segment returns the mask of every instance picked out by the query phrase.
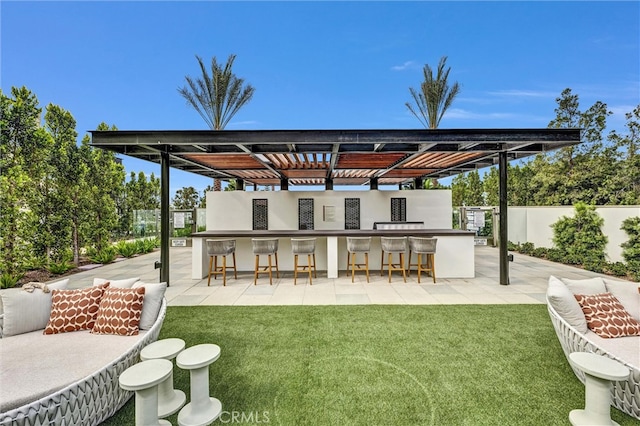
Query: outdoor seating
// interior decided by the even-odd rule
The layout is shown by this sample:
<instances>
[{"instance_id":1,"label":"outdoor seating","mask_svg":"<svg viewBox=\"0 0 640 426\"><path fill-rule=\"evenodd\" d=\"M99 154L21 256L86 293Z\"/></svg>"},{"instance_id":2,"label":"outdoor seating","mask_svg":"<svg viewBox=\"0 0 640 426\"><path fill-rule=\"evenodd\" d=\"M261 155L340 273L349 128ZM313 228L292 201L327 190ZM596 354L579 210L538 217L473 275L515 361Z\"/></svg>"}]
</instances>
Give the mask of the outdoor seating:
<instances>
[{"instance_id":1,"label":"outdoor seating","mask_svg":"<svg viewBox=\"0 0 640 426\"><path fill-rule=\"evenodd\" d=\"M272 270L273 268L272 255L275 259L276 278L279 278L278 261L278 246L279 241L277 238L273 239L258 239L254 238L252 241L252 246L255 257L254 280L254 285L256 285L259 274L264 273L268 273L271 286L272 284ZM260 255L264 255L268 256L268 265L260 265Z\"/></svg>"},{"instance_id":2,"label":"outdoor seating","mask_svg":"<svg viewBox=\"0 0 640 426\"><path fill-rule=\"evenodd\" d=\"M548 312L561 347L576 377L582 382L586 382L585 371L569 360L573 352L586 352L600 355L618 362L631 371L626 379L613 381L611 405L635 418L640 420L640 372L638 348L640 344L640 336L630 336L610 338L603 338L589 328L582 310L574 295L578 293L602 295L606 291L616 297L626 310L638 320L640 302L637 287L627 282L608 279L599 277L586 280L563 280L550 276L546 297Z\"/></svg>"},{"instance_id":3,"label":"outdoor seating","mask_svg":"<svg viewBox=\"0 0 640 426\"><path fill-rule=\"evenodd\" d=\"M407 249L407 241L406 237L381 237L381 246L382 250L381 257L381 276L383 275L383 271L385 267L384 256L387 252L388 258L386 266L388 270L389 278L389 283L391 283L391 276L393 271L397 271L401 272L405 283L406 283L405 261L404 256ZM393 254L398 254L399 258L399 263L393 264Z\"/></svg>"},{"instance_id":4,"label":"outdoor seating","mask_svg":"<svg viewBox=\"0 0 640 426\"><path fill-rule=\"evenodd\" d=\"M316 247L316 238L306 238L302 239L292 238L291 241L292 252L294 255L294 285L296 285L298 272L301 271L303 272L308 271L310 286L312 283L312 273L317 278L315 249ZM299 255L307 255L307 265L298 265Z\"/></svg>"},{"instance_id":5,"label":"outdoor seating","mask_svg":"<svg viewBox=\"0 0 640 426\"><path fill-rule=\"evenodd\" d=\"M206 241L209 260L208 287L210 284L211 276L213 275L215 280L218 274L222 274L223 280L223 286L226 285L226 269L234 269L234 278L237 279L237 273L235 252L236 246L236 240L217 240L207 239ZM233 266L227 266L227 256L231 254L233 261ZM218 256L222 256L222 265L218 266Z\"/></svg>"},{"instance_id":6,"label":"outdoor seating","mask_svg":"<svg viewBox=\"0 0 640 426\"><path fill-rule=\"evenodd\" d=\"M369 283L369 267L368 258L371 242L371 237L347 237L347 265L351 272L352 283L354 282L355 272L356 270L360 271L362 270L366 271L366 278ZM364 264L358 263L356 261L356 257L358 253L364 254Z\"/></svg>"},{"instance_id":7,"label":"outdoor seating","mask_svg":"<svg viewBox=\"0 0 640 426\"><path fill-rule=\"evenodd\" d=\"M421 281L421 272L431 273L434 283L436 282L435 265L435 257L437 241L437 238L433 238L413 237L408 237L409 247L409 264L407 268L407 274L410 275L412 266L417 266L418 282L419 284ZM417 263L412 263L412 255L413 253L417 254ZM425 263L423 263L422 255L425 255Z\"/></svg>"}]
</instances>

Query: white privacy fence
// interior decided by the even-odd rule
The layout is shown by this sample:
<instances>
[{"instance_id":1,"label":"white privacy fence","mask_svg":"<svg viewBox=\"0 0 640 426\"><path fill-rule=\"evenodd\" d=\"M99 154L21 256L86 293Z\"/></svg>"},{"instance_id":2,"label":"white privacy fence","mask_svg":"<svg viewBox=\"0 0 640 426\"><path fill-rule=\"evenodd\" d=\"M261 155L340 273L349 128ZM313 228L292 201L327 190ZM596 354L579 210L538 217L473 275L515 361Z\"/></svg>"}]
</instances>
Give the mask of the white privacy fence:
<instances>
[{"instance_id":1,"label":"white privacy fence","mask_svg":"<svg viewBox=\"0 0 640 426\"><path fill-rule=\"evenodd\" d=\"M551 226L563 216L573 217L576 209L572 206L556 206L552 207L508 207L508 240L515 243L531 242L536 247L553 247L553 230ZM621 228L622 222L627 218L640 216L640 206L597 206L595 212L604 219L603 232L608 238L606 249L607 260L611 262L623 261L621 244L629 239L627 235Z\"/></svg>"}]
</instances>

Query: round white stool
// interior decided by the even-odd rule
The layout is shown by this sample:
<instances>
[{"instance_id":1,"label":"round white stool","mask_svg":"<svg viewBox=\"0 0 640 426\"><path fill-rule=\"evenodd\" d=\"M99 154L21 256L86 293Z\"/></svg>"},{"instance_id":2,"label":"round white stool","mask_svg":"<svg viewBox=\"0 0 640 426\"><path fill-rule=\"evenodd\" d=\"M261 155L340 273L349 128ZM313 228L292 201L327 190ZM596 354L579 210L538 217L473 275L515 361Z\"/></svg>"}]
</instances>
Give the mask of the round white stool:
<instances>
[{"instance_id":1,"label":"round white stool","mask_svg":"<svg viewBox=\"0 0 640 426\"><path fill-rule=\"evenodd\" d=\"M569 355L570 362L577 368L581 370L585 373L585 406L584 410L572 410L569 415L569 419L572 425L618 425L610 419L610 414L612 381L618 381L627 379L630 373L629 369L620 363L612 359L592 353L580 352L574 352Z\"/></svg>"},{"instance_id":2,"label":"round white stool","mask_svg":"<svg viewBox=\"0 0 640 426\"><path fill-rule=\"evenodd\" d=\"M163 359L156 359L138 363L126 369L119 377L119 383L120 387L126 390L135 391L135 426L143 426L172 425L167 420L158 420L158 385L168 378L172 372L173 365L170 361Z\"/></svg>"},{"instance_id":3,"label":"round white stool","mask_svg":"<svg viewBox=\"0 0 640 426\"><path fill-rule=\"evenodd\" d=\"M196 426L207 425L213 422L221 414L222 408L221 402L217 399L209 396L209 365L218 359L220 355L220 346L213 344L201 344L190 347L179 353L176 359L176 364L181 368L190 371L190 393L191 401L181 409L178 415L178 422L180 426Z\"/></svg>"},{"instance_id":4,"label":"round white stool","mask_svg":"<svg viewBox=\"0 0 640 426\"><path fill-rule=\"evenodd\" d=\"M186 396L183 391L174 389L173 384L173 371L166 380L158 385L158 417L161 418L167 417L177 412L186 403ZM177 338L169 338L156 341L150 344L142 349L140 355L141 360L145 361L153 359L165 359L171 361L185 348L185 344L184 340Z\"/></svg>"}]
</instances>

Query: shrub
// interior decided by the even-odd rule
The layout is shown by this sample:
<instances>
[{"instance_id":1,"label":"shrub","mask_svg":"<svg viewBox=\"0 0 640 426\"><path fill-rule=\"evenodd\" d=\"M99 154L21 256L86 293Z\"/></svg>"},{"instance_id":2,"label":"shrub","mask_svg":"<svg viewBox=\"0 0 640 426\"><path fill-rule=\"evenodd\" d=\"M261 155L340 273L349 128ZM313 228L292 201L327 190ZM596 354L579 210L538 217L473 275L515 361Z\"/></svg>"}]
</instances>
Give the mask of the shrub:
<instances>
[{"instance_id":1,"label":"shrub","mask_svg":"<svg viewBox=\"0 0 640 426\"><path fill-rule=\"evenodd\" d=\"M122 256L126 258L130 258L138 252L136 243L131 241L124 241L124 240L117 243L115 247L116 247L116 252Z\"/></svg>"},{"instance_id":2,"label":"shrub","mask_svg":"<svg viewBox=\"0 0 640 426\"><path fill-rule=\"evenodd\" d=\"M510 241L508 241L507 246L507 250L510 251L514 251L518 252L519 250L519 244L514 243Z\"/></svg>"},{"instance_id":3,"label":"shrub","mask_svg":"<svg viewBox=\"0 0 640 426\"><path fill-rule=\"evenodd\" d=\"M577 203L575 207L575 213L574 217L568 217L564 216L552 225L554 237L553 241L557 248L561 250L564 254L564 262L571 264L581 264L594 271L601 270L605 262L605 254L604 250L608 240L601 230L604 220L595 211L595 207L587 205L583 203Z\"/></svg>"},{"instance_id":4,"label":"shrub","mask_svg":"<svg viewBox=\"0 0 640 426\"><path fill-rule=\"evenodd\" d=\"M23 275L22 273L16 274L2 273L0 276L0 288L4 289L11 288L15 287L20 279L21 279Z\"/></svg>"},{"instance_id":5,"label":"shrub","mask_svg":"<svg viewBox=\"0 0 640 426\"><path fill-rule=\"evenodd\" d=\"M94 254L93 256L90 256L91 261L96 263L105 264L112 263L116 259L117 255L115 247L111 246L108 246Z\"/></svg>"},{"instance_id":6,"label":"shrub","mask_svg":"<svg viewBox=\"0 0 640 426\"><path fill-rule=\"evenodd\" d=\"M538 247L534 249L533 250L531 254L535 257L540 258L547 258L547 255L548 249L544 247Z\"/></svg>"},{"instance_id":7,"label":"shrub","mask_svg":"<svg viewBox=\"0 0 640 426\"><path fill-rule=\"evenodd\" d=\"M630 274L635 281L640 281L640 217L632 217L634 218L629 218L623 221L621 229L625 231L630 238L625 242L620 245L623 249L622 255L627 263L627 268Z\"/></svg>"},{"instance_id":8,"label":"shrub","mask_svg":"<svg viewBox=\"0 0 640 426\"><path fill-rule=\"evenodd\" d=\"M62 260L57 262L53 261L48 264L47 269L47 270L53 274L62 274L74 268L74 265L69 262L65 259Z\"/></svg>"},{"instance_id":9,"label":"shrub","mask_svg":"<svg viewBox=\"0 0 640 426\"><path fill-rule=\"evenodd\" d=\"M605 268L607 272L611 274L616 276L623 277L627 275L627 266L625 263L621 262L611 262L606 264Z\"/></svg>"},{"instance_id":10,"label":"shrub","mask_svg":"<svg viewBox=\"0 0 640 426\"><path fill-rule=\"evenodd\" d=\"M522 243L520 246L519 252L526 255L531 255L534 251L535 247L533 243L529 242L524 242L526 243Z\"/></svg>"}]
</instances>

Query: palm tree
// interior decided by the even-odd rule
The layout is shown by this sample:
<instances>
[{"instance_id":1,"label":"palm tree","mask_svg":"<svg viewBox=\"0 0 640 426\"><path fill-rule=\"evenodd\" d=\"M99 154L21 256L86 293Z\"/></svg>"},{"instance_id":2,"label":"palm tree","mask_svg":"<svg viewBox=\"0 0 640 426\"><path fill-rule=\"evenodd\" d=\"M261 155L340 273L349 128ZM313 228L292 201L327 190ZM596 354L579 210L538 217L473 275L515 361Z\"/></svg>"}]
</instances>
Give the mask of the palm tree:
<instances>
[{"instance_id":1,"label":"palm tree","mask_svg":"<svg viewBox=\"0 0 640 426\"><path fill-rule=\"evenodd\" d=\"M231 54L228 59L224 69L217 63L216 57L212 57L210 75L201 57L196 56L203 76L196 78L185 76L187 85L177 90L186 100L202 117L212 130L223 130L233 116L246 104L251 100L255 90L249 83L245 85L244 79L238 77L231 71L236 55ZM221 191L221 183L219 179L214 179L214 191Z\"/></svg>"},{"instance_id":2,"label":"palm tree","mask_svg":"<svg viewBox=\"0 0 640 426\"><path fill-rule=\"evenodd\" d=\"M420 86L420 91L410 88L409 89L418 110L409 102L405 104L410 111L420 120L424 127L432 129L437 128L444 114L460 91L460 85L456 82L450 87L448 83L448 79L450 68L445 70L447 57L443 56L440 60L435 79L431 68L428 64L423 67L424 79Z\"/></svg>"}]
</instances>

